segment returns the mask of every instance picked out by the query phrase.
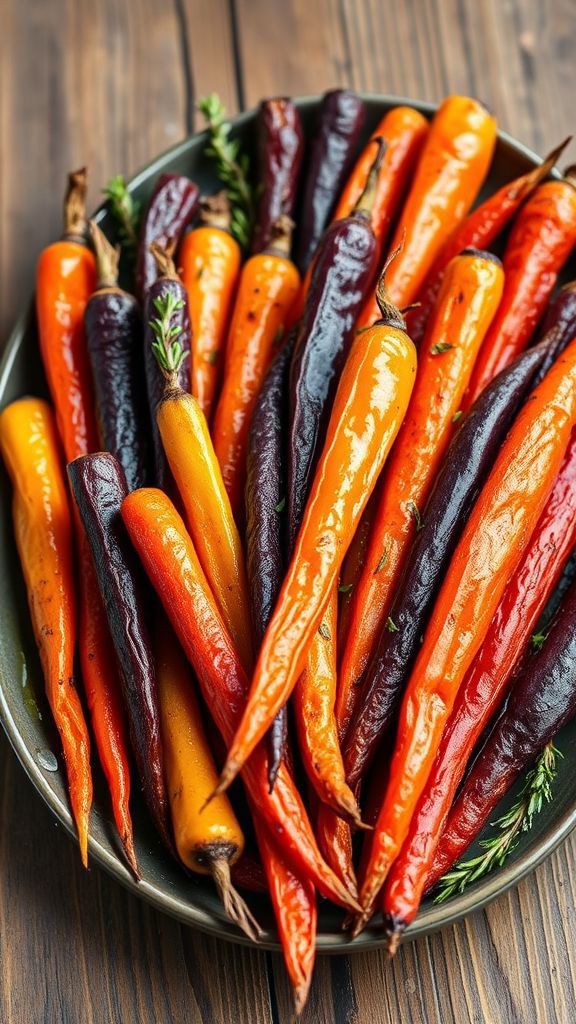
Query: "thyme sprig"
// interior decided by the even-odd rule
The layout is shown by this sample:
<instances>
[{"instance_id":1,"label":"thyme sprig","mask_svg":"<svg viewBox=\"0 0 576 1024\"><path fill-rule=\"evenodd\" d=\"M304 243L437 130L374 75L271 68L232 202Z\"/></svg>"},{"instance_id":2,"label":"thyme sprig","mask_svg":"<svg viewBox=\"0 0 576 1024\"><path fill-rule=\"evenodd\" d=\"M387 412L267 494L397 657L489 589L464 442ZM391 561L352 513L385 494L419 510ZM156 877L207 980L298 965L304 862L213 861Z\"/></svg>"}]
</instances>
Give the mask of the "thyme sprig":
<instances>
[{"instance_id":1,"label":"thyme sprig","mask_svg":"<svg viewBox=\"0 0 576 1024\"><path fill-rule=\"evenodd\" d=\"M456 893L463 892L468 885L489 873L493 868L502 866L509 855L516 847L521 833L531 829L534 816L541 812L544 803L552 799L552 784L557 774L557 758L563 758L561 752L550 742L544 748L533 767L526 775L524 785L517 800L506 814L493 823L493 827L500 829L498 834L479 843L485 852L472 859L458 863L453 870L441 877L439 884L440 888L434 899L434 903L441 903Z\"/></svg>"},{"instance_id":2,"label":"thyme sprig","mask_svg":"<svg viewBox=\"0 0 576 1024\"><path fill-rule=\"evenodd\" d=\"M229 139L230 125L226 120L226 110L217 94L212 93L198 101L198 108L204 119L209 132L210 138L205 150L206 155L215 161L219 178L225 188L231 206L231 232L243 248L248 248L254 216L254 203L252 189L249 182L249 157L241 151L239 140Z\"/></svg>"},{"instance_id":3,"label":"thyme sprig","mask_svg":"<svg viewBox=\"0 0 576 1024\"><path fill-rule=\"evenodd\" d=\"M178 340L182 330L181 324L173 323L174 316L184 305L183 301L178 299L171 291L167 291L162 295L156 297L153 304L158 316L149 321L149 325L152 329L154 336L152 344L152 349L160 366L166 377L171 378L175 377L183 363L189 354Z\"/></svg>"},{"instance_id":4,"label":"thyme sprig","mask_svg":"<svg viewBox=\"0 0 576 1024\"><path fill-rule=\"evenodd\" d=\"M138 243L138 237L141 209L141 204L133 198L122 175L118 175L111 178L103 189L103 193L108 201L110 211L118 225L118 232L122 246L132 255L135 253Z\"/></svg>"}]
</instances>

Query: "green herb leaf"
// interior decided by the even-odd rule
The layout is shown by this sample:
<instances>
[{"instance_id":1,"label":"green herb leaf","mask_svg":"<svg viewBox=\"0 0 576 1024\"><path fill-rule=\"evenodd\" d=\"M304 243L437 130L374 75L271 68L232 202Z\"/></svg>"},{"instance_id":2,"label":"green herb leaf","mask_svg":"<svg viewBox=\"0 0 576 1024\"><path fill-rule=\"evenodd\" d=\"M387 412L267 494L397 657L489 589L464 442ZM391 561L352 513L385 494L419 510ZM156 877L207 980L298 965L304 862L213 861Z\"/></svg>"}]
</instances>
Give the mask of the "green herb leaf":
<instances>
[{"instance_id":1,"label":"green herb leaf","mask_svg":"<svg viewBox=\"0 0 576 1024\"><path fill-rule=\"evenodd\" d=\"M386 621L385 628L392 633L400 631L393 621L391 617L389 616Z\"/></svg>"},{"instance_id":2,"label":"green herb leaf","mask_svg":"<svg viewBox=\"0 0 576 1024\"><path fill-rule=\"evenodd\" d=\"M226 120L226 111L218 95L213 93L199 100L198 108L204 118L210 137L205 150L206 155L214 160L218 175L226 191L231 206L231 232L243 248L248 248L254 216L254 203L252 191L249 181L249 161L247 155L240 152L240 141L230 139L230 125Z\"/></svg>"},{"instance_id":3,"label":"green herb leaf","mask_svg":"<svg viewBox=\"0 0 576 1024\"><path fill-rule=\"evenodd\" d=\"M430 352L433 355L438 355L443 353L455 347L450 343L444 342L438 342L431 347Z\"/></svg>"},{"instance_id":4,"label":"green herb leaf","mask_svg":"<svg viewBox=\"0 0 576 1024\"><path fill-rule=\"evenodd\" d=\"M547 638L547 634L539 633L534 633L530 638L530 643L533 650L537 651L541 649L544 643Z\"/></svg>"},{"instance_id":5,"label":"green herb leaf","mask_svg":"<svg viewBox=\"0 0 576 1024\"><path fill-rule=\"evenodd\" d=\"M452 423L456 423L462 418L463 414L463 410L457 410L452 417Z\"/></svg>"},{"instance_id":6,"label":"green herb leaf","mask_svg":"<svg viewBox=\"0 0 576 1024\"><path fill-rule=\"evenodd\" d=\"M148 321L154 336L152 344L152 349L165 376L169 378L177 374L184 361L188 358L189 353L184 350L179 339L182 329L180 325L172 323L172 319L178 311L184 307L184 302L178 299L171 291L168 290L156 297L153 304L158 316Z\"/></svg>"},{"instance_id":7,"label":"green herb leaf","mask_svg":"<svg viewBox=\"0 0 576 1024\"><path fill-rule=\"evenodd\" d=\"M354 584L352 583L349 583L345 584L340 584L338 588L339 593L344 594L346 594L350 592L353 588Z\"/></svg>"},{"instance_id":8,"label":"green herb leaf","mask_svg":"<svg viewBox=\"0 0 576 1024\"><path fill-rule=\"evenodd\" d=\"M413 500L409 500L406 506L408 510L413 517L415 521L417 533L421 531L424 525L420 512L416 504Z\"/></svg>"},{"instance_id":9,"label":"green herb leaf","mask_svg":"<svg viewBox=\"0 0 576 1024\"><path fill-rule=\"evenodd\" d=\"M528 831L532 826L534 816L540 812L544 803L552 799L551 785L557 774L556 759L563 756L550 741L540 754L533 769L526 774L524 785L518 799L507 813L495 822L493 826L499 829L499 833L490 839L483 840L480 844L484 852L472 859L458 863L454 869L443 876L439 883L440 888L434 899L435 904L442 902L456 893L461 892L471 883L487 874L495 867L501 866L517 845L521 832Z\"/></svg>"},{"instance_id":10,"label":"green herb leaf","mask_svg":"<svg viewBox=\"0 0 576 1024\"><path fill-rule=\"evenodd\" d=\"M138 243L138 236L141 208L141 204L134 199L128 190L125 180L122 175L117 175L109 180L103 190L111 213L118 225L118 231L122 246L133 256Z\"/></svg>"},{"instance_id":11,"label":"green herb leaf","mask_svg":"<svg viewBox=\"0 0 576 1024\"><path fill-rule=\"evenodd\" d=\"M377 575L384 567L386 564L388 556L387 550L385 549L372 575Z\"/></svg>"},{"instance_id":12,"label":"green herb leaf","mask_svg":"<svg viewBox=\"0 0 576 1024\"><path fill-rule=\"evenodd\" d=\"M331 635L327 625L322 622L318 629L319 634L326 640L331 640Z\"/></svg>"},{"instance_id":13,"label":"green herb leaf","mask_svg":"<svg viewBox=\"0 0 576 1024\"><path fill-rule=\"evenodd\" d=\"M276 513L280 513L284 510L286 503L286 497L284 496L277 504L275 507L275 511Z\"/></svg>"}]
</instances>

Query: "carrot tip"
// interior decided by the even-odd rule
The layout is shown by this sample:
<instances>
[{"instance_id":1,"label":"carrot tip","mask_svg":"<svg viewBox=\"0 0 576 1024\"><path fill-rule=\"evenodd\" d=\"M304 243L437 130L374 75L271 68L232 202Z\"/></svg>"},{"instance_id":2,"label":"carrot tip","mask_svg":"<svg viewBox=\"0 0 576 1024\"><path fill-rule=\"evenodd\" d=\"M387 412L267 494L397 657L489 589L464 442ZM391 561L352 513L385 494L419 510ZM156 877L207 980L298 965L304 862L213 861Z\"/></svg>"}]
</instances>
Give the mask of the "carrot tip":
<instances>
[{"instance_id":1,"label":"carrot tip","mask_svg":"<svg viewBox=\"0 0 576 1024\"><path fill-rule=\"evenodd\" d=\"M207 799L202 809L203 810L212 799L224 793L234 780L240 769L240 764L233 758L227 760L222 770L218 784L211 795Z\"/></svg>"},{"instance_id":2,"label":"carrot tip","mask_svg":"<svg viewBox=\"0 0 576 1024\"><path fill-rule=\"evenodd\" d=\"M306 1004L310 988L311 976L294 987L293 992L295 1019L298 1019L302 1014Z\"/></svg>"},{"instance_id":3,"label":"carrot tip","mask_svg":"<svg viewBox=\"0 0 576 1024\"><path fill-rule=\"evenodd\" d=\"M391 958L395 955L399 947L405 927L404 925L395 924L393 930L388 932L387 937L386 954Z\"/></svg>"}]
</instances>

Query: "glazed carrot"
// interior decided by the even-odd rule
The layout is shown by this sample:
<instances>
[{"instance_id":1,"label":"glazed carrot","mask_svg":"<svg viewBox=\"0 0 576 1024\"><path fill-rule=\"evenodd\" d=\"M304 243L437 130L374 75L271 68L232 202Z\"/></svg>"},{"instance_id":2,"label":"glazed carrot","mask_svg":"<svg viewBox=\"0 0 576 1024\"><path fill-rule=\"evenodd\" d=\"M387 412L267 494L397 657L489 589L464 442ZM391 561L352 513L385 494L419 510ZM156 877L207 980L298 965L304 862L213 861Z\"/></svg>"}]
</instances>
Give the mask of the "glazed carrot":
<instances>
[{"instance_id":1,"label":"glazed carrot","mask_svg":"<svg viewBox=\"0 0 576 1024\"><path fill-rule=\"evenodd\" d=\"M278 846L260 822L256 813L254 820L258 843L267 879L270 896L274 908L277 926L283 950L285 963L293 990L295 1015L299 1017L305 1006L311 982L316 952L317 904L314 886L306 877L295 873L293 867L286 862Z\"/></svg>"},{"instance_id":2,"label":"glazed carrot","mask_svg":"<svg viewBox=\"0 0 576 1024\"><path fill-rule=\"evenodd\" d=\"M391 945L395 946L400 935L416 914L455 794L477 742L508 690L514 668L558 580L576 538L576 434L573 430L560 471L523 557L506 588L481 646L459 690L428 780L412 819L406 841L388 876L384 892L383 910Z\"/></svg>"},{"instance_id":3,"label":"glazed carrot","mask_svg":"<svg viewBox=\"0 0 576 1024\"><path fill-rule=\"evenodd\" d=\"M64 238L44 249L39 259L36 284L36 304L40 349L46 376L55 409L57 425L67 462L99 448L98 434L90 364L84 329L85 308L96 286L96 266L94 256L85 243L86 218L85 213L86 173L84 169L70 174L64 208ZM89 705L98 754L110 789L114 817L127 859L134 874L138 874L133 847L132 826L129 808L130 782L127 732L118 684L118 670L86 536L74 505L73 518L78 566L77 573L79 591L78 645L82 677Z\"/></svg>"},{"instance_id":4,"label":"glazed carrot","mask_svg":"<svg viewBox=\"0 0 576 1024\"><path fill-rule=\"evenodd\" d=\"M450 95L440 106L431 123L409 193L396 228L392 243L392 250L403 242L402 252L389 269L387 284L391 300L401 307L411 304L416 297L444 241L466 216L479 191L489 167L496 139L496 122L481 103L468 97ZM377 304L372 300L367 303L359 322L360 327L372 324L378 316Z\"/></svg>"},{"instance_id":5,"label":"glazed carrot","mask_svg":"<svg viewBox=\"0 0 576 1024\"><path fill-rule=\"evenodd\" d=\"M567 139L546 157L542 164L505 185L490 196L471 213L467 217L446 241L434 263L418 296L418 305L406 315L410 335L417 347L422 339L428 318L435 303L445 269L453 258L465 249L471 247L482 249L488 248L515 215L521 205L542 181L546 179L569 140Z\"/></svg>"},{"instance_id":6,"label":"glazed carrot","mask_svg":"<svg viewBox=\"0 0 576 1024\"><path fill-rule=\"evenodd\" d=\"M184 523L168 497L157 489L141 489L128 495L122 506L122 515L132 542L155 588L182 646L196 673L205 702L224 741L229 744L246 702L248 680L225 626ZM354 893L344 886L322 860L302 802L284 762L280 765L273 792L269 790L267 753L262 743L244 767L243 778L249 796L258 809L258 813L273 834L282 836L282 850L296 871L304 872L324 895L343 906L357 906Z\"/></svg>"},{"instance_id":7,"label":"glazed carrot","mask_svg":"<svg viewBox=\"0 0 576 1024\"><path fill-rule=\"evenodd\" d=\"M354 592L363 571L368 546L376 512L378 506L379 490L376 486L365 509L353 539L347 552L341 570L339 589L338 630L338 643L337 650L339 663L342 658L348 636L352 600ZM338 686L336 701L336 712L339 717L342 699L339 695L341 686Z\"/></svg>"},{"instance_id":8,"label":"glazed carrot","mask_svg":"<svg viewBox=\"0 0 576 1024\"><path fill-rule=\"evenodd\" d=\"M240 266L241 254L240 247L230 232L230 208L226 193L222 193L201 200L200 225L185 235L180 243L178 258L181 279L188 292L192 335L192 355L191 378L192 391L209 423L217 393L223 363L225 339Z\"/></svg>"},{"instance_id":9,"label":"glazed carrot","mask_svg":"<svg viewBox=\"0 0 576 1024\"><path fill-rule=\"evenodd\" d=\"M517 354L525 348L535 330L557 281L558 275L576 243L576 172L573 178L546 182L538 187L523 207L515 220L503 257L506 283L500 308L487 335L470 383L464 407L468 408L497 373L511 362Z\"/></svg>"},{"instance_id":10,"label":"glazed carrot","mask_svg":"<svg viewBox=\"0 0 576 1024\"><path fill-rule=\"evenodd\" d=\"M342 757L339 745L337 724L334 709L336 689L336 660L337 588L334 584L323 614L321 623L311 640L305 667L294 689L292 703L299 741L299 749L307 775L321 801L327 804L337 813L353 822L357 826L361 824L359 811L353 794L346 782Z\"/></svg>"},{"instance_id":11,"label":"glazed carrot","mask_svg":"<svg viewBox=\"0 0 576 1024\"><path fill-rule=\"evenodd\" d=\"M371 916L378 893L406 837L413 812L426 783L447 720L465 674L482 643L508 581L524 553L560 467L570 434L576 420L576 338L558 359L517 417L476 503L456 549L438 597L404 697L388 788L373 835L361 890L363 913L356 923L356 934Z\"/></svg>"},{"instance_id":12,"label":"glazed carrot","mask_svg":"<svg viewBox=\"0 0 576 1024\"><path fill-rule=\"evenodd\" d=\"M370 170L374 162L380 137L386 141L386 149L378 176L378 183L371 213L372 228L380 245L384 244L392 220L406 191L429 130L427 119L412 107L400 106L389 111L381 120L373 132L371 138L358 159L338 202L332 220L343 219L351 214L365 188Z\"/></svg>"},{"instance_id":13,"label":"glazed carrot","mask_svg":"<svg viewBox=\"0 0 576 1024\"><path fill-rule=\"evenodd\" d=\"M91 373L83 326L84 309L90 296L96 287L96 271L95 258L85 241L86 221L85 214L86 170L82 169L69 175L64 207L64 233L63 238L44 249L39 259L36 277L36 307L40 348L46 376L55 407L57 424L67 460L98 448L98 434L95 417Z\"/></svg>"},{"instance_id":14,"label":"glazed carrot","mask_svg":"<svg viewBox=\"0 0 576 1024\"><path fill-rule=\"evenodd\" d=\"M205 734L190 668L173 632L162 615L156 621L154 644L157 669L158 698L167 785L176 850L181 860L191 871L211 875L228 917L253 940L257 940L261 932L250 911L231 883L231 868L244 851L244 835L229 801L224 795L206 803L217 781L217 769Z\"/></svg>"},{"instance_id":15,"label":"glazed carrot","mask_svg":"<svg viewBox=\"0 0 576 1024\"><path fill-rule=\"evenodd\" d=\"M362 573L352 595L347 643L341 661L338 694L338 704L343 733L347 731L361 691L360 684L387 618L390 602L409 546L418 528L420 514L453 431L453 416L458 411L480 347L497 309L502 292L503 275L500 263L493 255L474 251L457 256L447 269L433 314L421 350L416 381L407 416L400 431L385 474ZM350 761L346 769L356 773L357 764Z\"/></svg>"},{"instance_id":16,"label":"glazed carrot","mask_svg":"<svg viewBox=\"0 0 576 1024\"><path fill-rule=\"evenodd\" d=\"M267 729L278 710L287 700L303 668L309 643L318 626L330 591L337 579L343 558L404 417L413 387L416 368L414 347L405 332L402 316L388 301L382 278L378 289L383 319L371 329L356 337L340 378L323 451L320 458L291 561L262 645L246 706L229 751L219 786L225 788L233 779Z\"/></svg>"},{"instance_id":17,"label":"glazed carrot","mask_svg":"<svg viewBox=\"0 0 576 1024\"><path fill-rule=\"evenodd\" d=\"M88 826L92 795L92 781L90 767L90 741L74 679L74 660L76 625L76 606L73 561L73 534L67 487L61 463L61 455L54 416L47 403L39 399L25 398L9 404L0 415L0 445L4 461L13 485L13 517L15 537L26 586L33 629L41 660L47 697L61 740L67 775L71 807L77 830L82 862L87 867Z\"/></svg>"},{"instance_id":18,"label":"glazed carrot","mask_svg":"<svg viewBox=\"0 0 576 1024\"><path fill-rule=\"evenodd\" d=\"M276 224L274 238L268 249L250 258L242 269L227 343L223 385L215 413L212 436L215 450L235 517L241 519L243 508L246 452L250 419L259 390L287 322L287 316L297 294L300 282L298 271L289 258L292 222L282 217Z\"/></svg>"},{"instance_id":19,"label":"glazed carrot","mask_svg":"<svg viewBox=\"0 0 576 1024\"><path fill-rule=\"evenodd\" d=\"M348 886L356 888L357 882L353 860L352 832L349 823L337 814L325 804L319 803L315 824L315 832L320 850L326 861L339 878Z\"/></svg>"},{"instance_id":20,"label":"glazed carrot","mask_svg":"<svg viewBox=\"0 0 576 1024\"><path fill-rule=\"evenodd\" d=\"M168 293L165 301L159 300L157 307L158 317L150 323L155 336L153 350L165 378L165 389L156 411L156 419L165 454L185 508L187 522L201 563L226 625L236 646L246 671L252 667L252 648L250 610L246 572L241 540L234 519L210 437L206 420L196 399L178 385L178 372L185 353L179 348L177 325L173 324L174 303Z\"/></svg>"}]
</instances>

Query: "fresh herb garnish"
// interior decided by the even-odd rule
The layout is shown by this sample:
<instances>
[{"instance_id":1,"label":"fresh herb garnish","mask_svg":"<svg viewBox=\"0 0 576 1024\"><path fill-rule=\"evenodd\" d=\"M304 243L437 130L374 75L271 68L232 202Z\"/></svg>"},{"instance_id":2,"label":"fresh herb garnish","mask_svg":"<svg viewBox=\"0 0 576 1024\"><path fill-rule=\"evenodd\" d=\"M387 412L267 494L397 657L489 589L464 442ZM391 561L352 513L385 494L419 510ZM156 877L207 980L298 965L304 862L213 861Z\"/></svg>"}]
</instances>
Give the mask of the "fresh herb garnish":
<instances>
[{"instance_id":1,"label":"fresh herb garnish","mask_svg":"<svg viewBox=\"0 0 576 1024\"><path fill-rule=\"evenodd\" d=\"M138 234L141 208L141 204L133 198L122 175L118 175L111 178L103 189L103 193L107 198L110 211L118 225L118 232L122 246L131 254L134 254L138 244Z\"/></svg>"},{"instance_id":2,"label":"fresh herb garnish","mask_svg":"<svg viewBox=\"0 0 576 1024\"><path fill-rule=\"evenodd\" d=\"M539 633L534 633L530 638L530 643L533 650L537 651L541 649L544 643L547 638L547 634Z\"/></svg>"},{"instance_id":3,"label":"fresh herb garnish","mask_svg":"<svg viewBox=\"0 0 576 1024\"><path fill-rule=\"evenodd\" d=\"M318 628L319 633L324 639L329 641L331 639L331 635L328 627L325 623L321 623L321 624Z\"/></svg>"},{"instance_id":4,"label":"fresh herb garnish","mask_svg":"<svg viewBox=\"0 0 576 1024\"><path fill-rule=\"evenodd\" d=\"M384 567L386 564L388 556L387 550L385 549L372 575L377 575Z\"/></svg>"},{"instance_id":5,"label":"fresh herb garnish","mask_svg":"<svg viewBox=\"0 0 576 1024\"><path fill-rule=\"evenodd\" d=\"M438 342L431 347L430 352L433 355L438 355L443 353L455 347L450 343L444 342Z\"/></svg>"},{"instance_id":6,"label":"fresh herb garnish","mask_svg":"<svg viewBox=\"0 0 576 1024\"><path fill-rule=\"evenodd\" d=\"M389 632L393 633L399 631L398 627L389 615L386 621L385 627Z\"/></svg>"},{"instance_id":7,"label":"fresh herb garnish","mask_svg":"<svg viewBox=\"0 0 576 1024\"><path fill-rule=\"evenodd\" d=\"M457 410L452 417L452 423L456 423L462 418L463 414L463 410Z\"/></svg>"},{"instance_id":8,"label":"fresh herb garnish","mask_svg":"<svg viewBox=\"0 0 576 1024\"><path fill-rule=\"evenodd\" d=\"M285 496L281 498L281 500L276 504L275 509L276 514L277 513L281 513L284 509L286 504L286 498Z\"/></svg>"},{"instance_id":9,"label":"fresh herb garnish","mask_svg":"<svg viewBox=\"0 0 576 1024\"><path fill-rule=\"evenodd\" d=\"M441 887L434 899L435 904L442 902L456 893L461 892L471 883L487 874L495 867L500 867L517 845L521 833L529 830L532 826L534 816L540 812L544 803L552 799L551 785L557 774L556 759L563 756L550 741L539 756L534 767L526 775L525 782L518 799L506 814L497 820L493 825L499 829L498 835L480 842L484 852L471 860L460 862L454 869L443 876L438 883Z\"/></svg>"},{"instance_id":10,"label":"fresh herb garnish","mask_svg":"<svg viewBox=\"0 0 576 1024\"><path fill-rule=\"evenodd\" d=\"M352 583L347 583L338 585L338 591L342 594L346 594L350 592L353 588L354 584Z\"/></svg>"},{"instance_id":11,"label":"fresh herb garnish","mask_svg":"<svg viewBox=\"0 0 576 1024\"><path fill-rule=\"evenodd\" d=\"M176 298L172 291L168 291L154 299L153 304L158 316L149 321L149 325L152 329L154 336L152 344L152 349L164 374L168 377L172 377L176 375L189 353L185 351L178 339L182 331L181 325L172 323L173 317L184 305L183 301Z\"/></svg>"},{"instance_id":12,"label":"fresh herb garnish","mask_svg":"<svg viewBox=\"0 0 576 1024\"><path fill-rule=\"evenodd\" d=\"M230 203L231 211L230 231L245 250L249 244L254 216L254 206L252 190L249 181L249 160L247 155L241 152L239 140L232 140L229 136L231 126L226 120L226 110L217 94L213 93L199 100L198 108L204 118L210 137L205 151L207 156L215 160L219 177L224 187Z\"/></svg>"},{"instance_id":13,"label":"fresh herb garnish","mask_svg":"<svg viewBox=\"0 0 576 1024\"><path fill-rule=\"evenodd\" d=\"M420 512L416 504L413 500L409 500L406 506L408 510L413 517L416 525L416 531L420 532L424 525Z\"/></svg>"}]
</instances>

